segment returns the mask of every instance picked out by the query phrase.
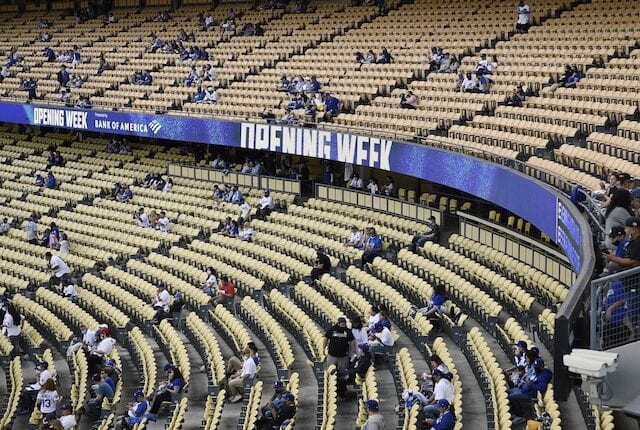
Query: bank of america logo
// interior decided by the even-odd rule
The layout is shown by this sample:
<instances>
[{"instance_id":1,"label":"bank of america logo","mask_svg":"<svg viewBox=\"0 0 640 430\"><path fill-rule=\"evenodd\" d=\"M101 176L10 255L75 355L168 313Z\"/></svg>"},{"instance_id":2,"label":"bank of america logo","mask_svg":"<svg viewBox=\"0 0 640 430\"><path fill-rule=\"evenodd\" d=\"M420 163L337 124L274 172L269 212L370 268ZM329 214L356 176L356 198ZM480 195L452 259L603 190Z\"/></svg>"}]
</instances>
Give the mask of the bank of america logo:
<instances>
[{"instance_id":1,"label":"bank of america logo","mask_svg":"<svg viewBox=\"0 0 640 430\"><path fill-rule=\"evenodd\" d=\"M153 121L149 123L149 127L155 136L157 134L162 127L160 123L156 120L153 120Z\"/></svg>"}]
</instances>

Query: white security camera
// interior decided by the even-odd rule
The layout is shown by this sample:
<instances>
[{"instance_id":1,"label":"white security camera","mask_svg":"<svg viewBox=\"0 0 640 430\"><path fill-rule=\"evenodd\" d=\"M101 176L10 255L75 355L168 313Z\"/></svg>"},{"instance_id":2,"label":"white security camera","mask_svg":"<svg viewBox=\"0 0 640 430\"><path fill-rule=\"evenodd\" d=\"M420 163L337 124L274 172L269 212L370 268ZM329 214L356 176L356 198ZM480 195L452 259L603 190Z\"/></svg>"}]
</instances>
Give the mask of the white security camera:
<instances>
[{"instance_id":1,"label":"white security camera","mask_svg":"<svg viewBox=\"0 0 640 430\"><path fill-rule=\"evenodd\" d=\"M614 372L617 368L618 353L614 353L590 350L586 349L579 349L577 348L572 350L571 354L564 355L563 360L564 365L568 367L569 371L580 374L584 377L599 378L604 378L606 374Z\"/></svg>"}]
</instances>

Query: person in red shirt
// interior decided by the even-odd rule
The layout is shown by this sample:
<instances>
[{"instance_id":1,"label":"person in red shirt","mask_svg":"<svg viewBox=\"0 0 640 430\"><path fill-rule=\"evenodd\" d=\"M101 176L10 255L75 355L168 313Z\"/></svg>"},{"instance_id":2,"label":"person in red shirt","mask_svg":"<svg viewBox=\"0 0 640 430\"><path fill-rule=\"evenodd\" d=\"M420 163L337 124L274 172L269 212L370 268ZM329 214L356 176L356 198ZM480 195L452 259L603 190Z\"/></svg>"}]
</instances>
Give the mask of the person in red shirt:
<instances>
[{"instance_id":1,"label":"person in red shirt","mask_svg":"<svg viewBox=\"0 0 640 430\"><path fill-rule=\"evenodd\" d=\"M219 292L217 296L212 299L213 306L220 304L226 306L233 303L233 301L235 294L235 286L229 281L228 277L224 275L220 277L221 282L218 288Z\"/></svg>"}]
</instances>

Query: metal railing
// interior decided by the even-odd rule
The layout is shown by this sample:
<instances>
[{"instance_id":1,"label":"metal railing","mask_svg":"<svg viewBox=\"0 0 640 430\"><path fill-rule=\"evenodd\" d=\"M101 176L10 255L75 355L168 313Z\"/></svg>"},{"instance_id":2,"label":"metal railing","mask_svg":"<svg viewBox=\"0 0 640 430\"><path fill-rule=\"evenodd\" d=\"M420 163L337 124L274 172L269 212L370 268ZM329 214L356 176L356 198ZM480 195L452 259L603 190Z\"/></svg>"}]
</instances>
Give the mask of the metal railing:
<instances>
[{"instance_id":1,"label":"metal railing","mask_svg":"<svg viewBox=\"0 0 640 430\"><path fill-rule=\"evenodd\" d=\"M636 341L640 326L640 267L636 267L593 280L590 286L590 348L596 350L605 350Z\"/></svg>"}]
</instances>

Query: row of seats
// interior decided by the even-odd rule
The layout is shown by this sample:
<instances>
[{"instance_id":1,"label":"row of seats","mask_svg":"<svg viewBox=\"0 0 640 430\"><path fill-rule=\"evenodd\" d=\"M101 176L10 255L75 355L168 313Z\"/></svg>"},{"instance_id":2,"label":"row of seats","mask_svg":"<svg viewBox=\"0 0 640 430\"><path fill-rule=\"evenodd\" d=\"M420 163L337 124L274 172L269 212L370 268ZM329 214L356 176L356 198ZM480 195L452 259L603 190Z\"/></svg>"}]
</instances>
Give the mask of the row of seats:
<instances>
[{"instance_id":1,"label":"row of seats","mask_svg":"<svg viewBox=\"0 0 640 430\"><path fill-rule=\"evenodd\" d=\"M131 321L130 317L124 313L119 309L114 307L111 303L87 289L77 287L76 289L78 293L77 303L86 310L91 312L102 321L106 322L111 328L116 329L121 333L125 333L127 328Z\"/></svg>"},{"instance_id":2,"label":"row of seats","mask_svg":"<svg viewBox=\"0 0 640 430\"><path fill-rule=\"evenodd\" d=\"M315 324L311 318L283 294L276 289L272 289L268 296L265 297L267 307L288 329L296 338L304 348L309 357L315 362L320 362L325 360L325 352L323 346L323 333L319 327Z\"/></svg>"},{"instance_id":3,"label":"row of seats","mask_svg":"<svg viewBox=\"0 0 640 430\"><path fill-rule=\"evenodd\" d=\"M8 369L7 385L8 397L6 403L6 407L3 411L2 418L0 418L0 427L5 428L10 428L16 415L23 390L24 382L24 378L22 370L20 357L15 357L10 363Z\"/></svg>"},{"instance_id":4,"label":"row of seats","mask_svg":"<svg viewBox=\"0 0 640 430\"><path fill-rule=\"evenodd\" d=\"M258 380L251 388L248 399L244 408L244 416L240 415L239 426L244 430L251 430L255 428L257 420L260 418L261 403L261 399L263 388L263 382Z\"/></svg>"},{"instance_id":5,"label":"row of seats","mask_svg":"<svg viewBox=\"0 0 640 430\"><path fill-rule=\"evenodd\" d=\"M398 265L432 283L439 283L444 286L448 296L459 304L464 304L463 309L482 324L487 324L490 317L496 317L502 310L502 306L498 303L486 293L479 288L455 273L419 255L410 252L404 249L399 251L398 256Z\"/></svg>"},{"instance_id":6,"label":"row of seats","mask_svg":"<svg viewBox=\"0 0 640 430\"><path fill-rule=\"evenodd\" d=\"M31 300L22 295L17 294L13 298L12 302L21 313L42 333L45 328L48 335L48 339L55 344L59 344L70 341L73 337L73 333L55 314Z\"/></svg>"},{"instance_id":7,"label":"row of seats","mask_svg":"<svg viewBox=\"0 0 640 430\"><path fill-rule=\"evenodd\" d=\"M476 285L481 285L502 303L506 303L510 308L512 313L516 315L522 315L528 313L535 300L533 296L517 284L488 268L450 249L433 242L427 242L418 250L422 255L459 274Z\"/></svg>"},{"instance_id":8,"label":"row of seats","mask_svg":"<svg viewBox=\"0 0 640 430\"><path fill-rule=\"evenodd\" d=\"M335 365L330 365L322 374L322 381L317 383L322 385L322 389L319 389L318 400L317 428L324 430L334 430L336 422L337 410L337 370Z\"/></svg>"},{"instance_id":9,"label":"row of seats","mask_svg":"<svg viewBox=\"0 0 640 430\"><path fill-rule=\"evenodd\" d=\"M231 347L235 351L243 351L244 347L251 341L251 336L245 327L235 318L234 314L227 309L222 304L218 304L213 311L209 311L209 319L218 334L220 334Z\"/></svg>"},{"instance_id":10,"label":"row of seats","mask_svg":"<svg viewBox=\"0 0 640 430\"><path fill-rule=\"evenodd\" d=\"M339 237L346 237L347 232L342 230L333 234L329 237L300 228L290 224L284 225L274 221L278 220L280 214L272 213L269 222L258 220L252 221L252 226L257 233L255 238L259 238L264 231L273 236L284 238L292 242L311 248L322 247L330 258L333 257L349 264L353 264L362 257L362 251L352 248L345 247Z\"/></svg>"},{"instance_id":11,"label":"row of seats","mask_svg":"<svg viewBox=\"0 0 640 430\"><path fill-rule=\"evenodd\" d=\"M462 382L457 370L455 363L443 338L438 336L433 342L430 348L426 345L425 346L428 355L430 356L434 354L438 356L446 367L453 375L452 382L451 380L454 390L454 399L453 406L458 419L453 430L459 430L463 428L462 418L464 417L463 406L463 391Z\"/></svg>"},{"instance_id":12,"label":"row of seats","mask_svg":"<svg viewBox=\"0 0 640 430\"><path fill-rule=\"evenodd\" d=\"M270 347L276 367L279 371L291 368L295 359L291 345L283 330L275 319L257 302L248 296L245 296L240 303L240 312L243 320L249 324L253 329L255 333L262 334L262 337Z\"/></svg>"},{"instance_id":13,"label":"row of seats","mask_svg":"<svg viewBox=\"0 0 640 430\"><path fill-rule=\"evenodd\" d=\"M214 269L218 275L226 275L240 293L250 295L257 291L261 291L264 285L263 281L230 265L223 261L209 256L200 250L198 246L208 246L205 242L194 240L190 245L188 249L173 247L169 250L169 254L174 261L187 263L195 266L202 271L210 267Z\"/></svg>"},{"instance_id":14,"label":"row of seats","mask_svg":"<svg viewBox=\"0 0 640 430\"><path fill-rule=\"evenodd\" d=\"M195 312L189 312L185 321L184 332L191 342L196 348L203 359L205 368L209 376L209 380L212 385L217 385L225 378L225 369L220 350L220 346L209 325L202 320Z\"/></svg>"},{"instance_id":15,"label":"row of seats","mask_svg":"<svg viewBox=\"0 0 640 430\"><path fill-rule=\"evenodd\" d=\"M73 377L73 382L70 391L69 400L74 408L73 411L74 415L78 416L84 407L84 400L87 396L88 392L89 372L87 358L85 351L81 348L74 353L69 364Z\"/></svg>"},{"instance_id":16,"label":"row of seats","mask_svg":"<svg viewBox=\"0 0 640 430\"><path fill-rule=\"evenodd\" d=\"M129 345L127 349L129 350L131 355L136 363L141 381L140 387L146 397L150 396L156 388L157 372L157 365L153 351L151 346L145 337L142 331L137 327L133 327L128 333L126 341Z\"/></svg>"},{"instance_id":17,"label":"row of seats","mask_svg":"<svg viewBox=\"0 0 640 430\"><path fill-rule=\"evenodd\" d=\"M158 344L167 346L170 356L170 362L176 365L182 373L185 384L183 388L183 392L187 390L190 382L191 370L191 366L185 344L184 343L177 330L172 326L168 320L164 319L159 324L154 326L154 334L159 341Z\"/></svg>"},{"instance_id":18,"label":"row of seats","mask_svg":"<svg viewBox=\"0 0 640 430\"><path fill-rule=\"evenodd\" d=\"M419 391L420 387L418 381L414 365L409 352L407 348L402 348L396 352L395 358L394 381L397 393L402 393L404 390ZM403 423L403 429L412 429L417 428L418 423L419 407L414 404L411 409L405 411Z\"/></svg>"},{"instance_id":19,"label":"row of seats","mask_svg":"<svg viewBox=\"0 0 640 430\"><path fill-rule=\"evenodd\" d=\"M221 419L222 411L226 397L226 390L220 390L216 396L208 395L205 404L204 418L200 430L215 430L217 429Z\"/></svg>"},{"instance_id":20,"label":"row of seats","mask_svg":"<svg viewBox=\"0 0 640 430\"><path fill-rule=\"evenodd\" d=\"M345 280L346 284L370 298L374 303L383 304L393 318L397 323L402 325L403 329L416 339L420 337L426 338L433 328L431 322L422 315L417 315L414 319L408 318L412 305L402 294L384 282L368 273L354 266L350 266L347 270Z\"/></svg>"},{"instance_id":21,"label":"row of seats","mask_svg":"<svg viewBox=\"0 0 640 430\"><path fill-rule=\"evenodd\" d=\"M452 234L449 239L449 246L454 250L486 266L506 274L509 278L521 285L525 285L542 303L548 306L554 303L563 302L568 294L568 287L542 271L527 264L513 257L481 243L457 234Z\"/></svg>"}]
</instances>

